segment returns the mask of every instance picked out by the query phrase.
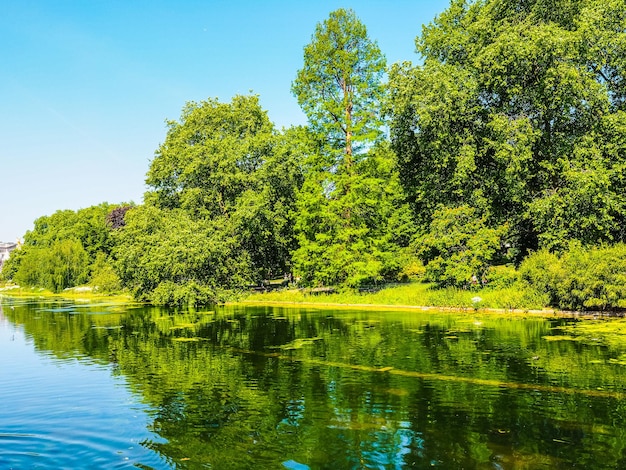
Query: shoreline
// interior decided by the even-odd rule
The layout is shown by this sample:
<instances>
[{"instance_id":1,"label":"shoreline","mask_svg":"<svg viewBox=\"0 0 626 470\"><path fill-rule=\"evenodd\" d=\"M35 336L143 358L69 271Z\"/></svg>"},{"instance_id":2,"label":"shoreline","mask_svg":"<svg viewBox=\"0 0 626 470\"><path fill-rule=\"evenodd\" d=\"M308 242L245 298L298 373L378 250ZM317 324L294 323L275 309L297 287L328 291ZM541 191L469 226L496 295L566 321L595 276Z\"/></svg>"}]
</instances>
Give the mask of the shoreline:
<instances>
[{"instance_id":1,"label":"shoreline","mask_svg":"<svg viewBox=\"0 0 626 470\"><path fill-rule=\"evenodd\" d=\"M624 313L606 312L585 312L560 310L552 308L536 309L522 309L516 308L512 309L500 308L476 307L452 307L405 305L383 304L371 304L319 302L277 301L269 300L265 301L253 300L242 300L235 302L228 302L223 305L230 306L239 305L280 306L296 308L299 307L312 307L354 310L362 309L366 310L403 311L436 312L477 313L481 313L501 315L504 314L521 315L568 317L587 318L591 319L602 318L620 318L624 317Z\"/></svg>"},{"instance_id":2,"label":"shoreline","mask_svg":"<svg viewBox=\"0 0 626 470\"><path fill-rule=\"evenodd\" d=\"M217 305L224 306L272 306L290 308L308 308L354 310L373 310L386 311L472 313L502 315L556 317L564 318L571 317L587 319L612 318L626 318L626 312L606 311L572 311L549 308L540 309L479 307L463 306L445 306L398 304L354 303L275 300L245 300L229 301ZM107 295L88 292L67 292L55 294L48 291L29 292L22 289L12 289L0 288L0 298L24 299L28 298L41 300L52 299L60 299L82 303L98 302L132 304L145 304L134 300L127 294L119 294Z\"/></svg>"}]
</instances>

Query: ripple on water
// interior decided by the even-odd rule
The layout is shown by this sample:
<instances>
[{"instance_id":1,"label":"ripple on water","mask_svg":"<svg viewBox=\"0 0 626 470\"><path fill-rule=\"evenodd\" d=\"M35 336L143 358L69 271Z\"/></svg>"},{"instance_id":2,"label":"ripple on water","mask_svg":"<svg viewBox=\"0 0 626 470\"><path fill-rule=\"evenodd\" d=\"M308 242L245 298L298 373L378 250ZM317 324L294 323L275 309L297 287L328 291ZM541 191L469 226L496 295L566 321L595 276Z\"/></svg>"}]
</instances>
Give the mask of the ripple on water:
<instances>
[{"instance_id":1,"label":"ripple on water","mask_svg":"<svg viewBox=\"0 0 626 470\"><path fill-rule=\"evenodd\" d=\"M71 438L55 433L47 434L2 433L0 437L0 468L5 469L15 468L60 469L99 468L137 468L138 461L143 468L170 468L164 462L144 449L138 444L130 446L121 440L114 442L109 439L102 441L98 445L98 437L93 435L85 435L81 439Z\"/></svg>"},{"instance_id":2,"label":"ripple on water","mask_svg":"<svg viewBox=\"0 0 626 470\"><path fill-rule=\"evenodd\" d=\"M36 352L22 330L0 323L0 370L2 374L0 389L3 405L0 409L0 469L23 469L136 468L139 464L144 468L171 468L158 454L141 443L160 439L147 431L148 409L129 390L124 379L112 376L110 365L79 362L74 358L61 359Z\"/></svg>"}]
</instances>

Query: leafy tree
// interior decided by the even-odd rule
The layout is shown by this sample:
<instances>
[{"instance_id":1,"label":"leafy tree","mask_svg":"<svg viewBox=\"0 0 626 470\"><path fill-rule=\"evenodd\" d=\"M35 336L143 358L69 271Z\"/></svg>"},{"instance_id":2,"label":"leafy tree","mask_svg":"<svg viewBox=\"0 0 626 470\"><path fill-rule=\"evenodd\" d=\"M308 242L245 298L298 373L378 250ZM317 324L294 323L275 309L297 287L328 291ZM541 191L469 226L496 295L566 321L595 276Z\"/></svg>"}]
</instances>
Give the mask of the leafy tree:
<instances>
[{"instance_id":1,"label":"leafy tree","mask_svg":"<svg viewBox=\"0 0 626 470\"><path fill-rule=\"evenodd\" d=\"M114 266L110 258L103 253L99 253L91 267L91 272L90 283L98 292L108 294L116 293L122 291L122 286L119 277L115 271Z\"/></svg>"},{"instance_id":2,"label":"leafy tree","mask_svg":"<svg viewBox=\"0 0 626 470\"><path fill-rule=\"evenodd\" d=\"M302 156L308 149L308 132L301 128L291 128L278 133L259 104L258 96L235 96L229 104L210 99L199 103L188 103L184 108L180 121L169 121L166 140L158 149L149 169L146 182L151 187L145 196L145 205L123 213L124 226L114 232L116 247L114 251L115 266L122 283L138 298L166 304L203 303L217 300L221 290L239 288L290 271L290 252L295 249L294 222L295 196L302 183Z\"/></svg>"},{"instance_id":3,"label":"leafy tree","mask_svg":"<svg viewBox=\"0 0 626 470\"><path fill-rule=\"evenodd\" d=\"M266 277L280 275L289 270L289 253L294 249L293 212L296 191L301 184L302 172L300 161L303 148L304 130L295 128L278 133L259 104L258 96L235 96L229 104L210 99L199 103L189 103L184 107L180 121L170 121L166 140L157 151L149 169L146 182L151 188L145 197L146 204L164 210L182 210L193 222L210 221L212 225L220 228L214 232L225 239L220 244L233 244L229 252L237 260L248 260L247 274L233 276L245 283L254 282Z\"/></svg>"},{"instance_id":4,"label":"leafy tree","mask_svg":"<svg viewBox=\"0 0 626 470\"><path fill-rule=\"evenodd\" d=\"M475 283L478 287L487 276L488 269L501 249L501 237L506 231L506 226L495 229L487 227L485 217L481 217L477 214L475 209L467 206L452 208L440 208L435 211L429 230L419 240L420 257L426 261L426 277L440 286L468 287Z\"/></svg>"},{"instance_id":5,"label":"leafy tree","mask_svg":"<svg viewBox=\"0 0 626 470\"><path fill-rule=\"evenodd\" d=\"M221 225L222 220L195 219L182 209L161 209L147 204L128 211L125 218L126 224L123 229L115 232L116 246L113 253L116 262L116 270L124 286L128 288L138 300L151 300L153 292L158 288L162 293L164 286L181 285L193 283L203 286L208 290L216 290L220 288L234 288L246 283L251 278L249 257L245 251L240 250L238 240L229 236L229 228Z\"/></svg>"},{"instance_id":6,"label":"leafy tree","mask_svg":"<svg viewBox=\"0 0 626 470\"><path fill-rule=\"evenodd\" d=\"M113 209L107 214L106 221L107 225L114 229L118 229L124 226L125 222L124 217L127 211L134 207L131 205L123 205Z\"/></svg>"},{"instance_id":7,"label":"leafy tree","mask_svg":"<svg viewBox=\"0 0 626 470\"><path fill-rule=\"evenodd\" d=\"M220 103L214 98L198 103L188 102L183 109L180 121L168 121L168 131L165 141L157 150L148 172L146 182L151 189L146 195L146 202L161 208L181 208L197 217L212 217L229 216L233 210L239 195L248 189L257 190L255 174L270 153L274 129L265 111L261 109L257 96L235 96L231 103Z\"/></svg>"},{"instance_id":8,"label":"leafy tree","mask_svg":"<svg viewBox=\"0 0 626 470\"><path fill-rule=\"evenodd\" d=\"M359 20L353 10L339 9L330 13L329 18L317 26L311 42L304 48L304 66L298 72L292 89L314 130L324 135L333 151L340 147L344 150L343 163L347 166L351 166L354 150L359 150L359 145L367 145L380 135L382 122L378 113L379 104L383 96L382 78L386 65L386 61L377 44L369 39L366 28Z\"/></svg>"},{"instance_id":9,"label":"leafy tree","mask_svg":"<svg viewBox=\"0 0 626 470\"><path fill-rule=\"evenodd\" d=\"M300 246L294 253L293 261L302 282L308 285L330 285L343 283L352 286L389 279L396 280L403 267L402 247L408 246L415 230L409 208L402 202L402 192L395 170L393 155L387 144L383 143L370 150L369 155L357 164L350 191L342 194L341 187L334 188L328 172L311 170L299 194L297 228Z\"/></svg>"},{"instance_id":10,"label":"leafy tree","mask_svg":"<svg viewBox=\"0 0 626 470\"><path fill-rule=\"evenodd\" d=\"M398 64L391 70L392 113L391 136L399 161L403 184L419 222L428 225L440 203L449 206L469 205L490 216L486 223L493 228L508 223L518 259L536 247L562 249L566 239L577 239L586 244L623 240L626 209L624 170L626 159L624 116L624 67L626 7L623 1L573 0L546 1L494 0L469 1L454 0L449 8L424 29L416 44L424 65Z\"/></svg>"},{"instance_id":11,"label":"leafy tree","mask_svg":"<svg viewBox=\"0 0 626 470\"><path fill-rule=\"evenodd\" d=\"M49 247L34 247L25 252L20 259L18 267L13 277L14 281L21 285L28 286L37 286L49 289L54 292L59 292L66 288L82 284L88 279L88 255L78 239L64 239L53 242Z\"/></svg>"},{"instance_id":12,"label":"leafy tree","mask_svg":"<svg viewBox=\"0 0 626 470\"><path fill-rule=\"evenodd\" d=\"M7 278L11 278L21 285L44 287L56 292L88 281L92 271L102 264L98 260L107 259L112 249L111 229L106 222L106 218L114 206L104 203L75 211L69 210L60 210L49 216L43 216L35 220L33 230L26 233L23 246L14 252L8 262L3 274Z\"/></svg>"},{"instance_id":13,"label":"leafy tree","mask_svg":"<svg viewBox=\"0 0 626 470\"><path fill-rule=\"evenodd\" d=\"M382 78L385 68L385 58L375 42L369 39L366 29L352 10L339 9L331 13L328 18L317 26L311 42L304 48L304 64L292 85L292 90L309 119L310 127L318 136L320 144L307 160L305 181L299 194L297 227L300 245L294 254L294 265L305 284L343 284L356 285L395 276L399 270L389 224L402 218L393 214L401 205L399 186L394 186L393 156L385 143L380 142L382 130L381 102L384 96Z\"/></svg>"}]
</instances>

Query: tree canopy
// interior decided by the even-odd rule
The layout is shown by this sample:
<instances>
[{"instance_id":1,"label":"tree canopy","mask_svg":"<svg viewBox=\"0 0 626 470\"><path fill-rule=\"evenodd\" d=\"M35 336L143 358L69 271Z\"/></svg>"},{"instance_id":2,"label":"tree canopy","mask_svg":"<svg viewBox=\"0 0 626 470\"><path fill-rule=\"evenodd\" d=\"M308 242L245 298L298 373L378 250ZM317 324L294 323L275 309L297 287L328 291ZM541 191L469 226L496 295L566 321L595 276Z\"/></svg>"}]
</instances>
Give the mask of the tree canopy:
<instances>
[{"instance_id":1,"label":"tree canopy","mask_svg":"<svg viewBox=\"0 0 626 470\"><path fill-rule=\"evenodd\" d=\"M295 195L302 183L302 156L306 151L307 134L305 129L293 128L280 132L276 131L255 95L234 97L229 104L210 99L199 103L191 102L184 107L180 121L169 121L165 142L157 150L145 180L150 189L145 196L145 206L129 212L126 224L117 235L118 245L115 252L122 279L139 297L150 298L155 290L162 292L192 283L207 291L209 296L221 288L238 288L290 272L290 254L295 245L294 226Z\"/></svg>"},{"instance_id":2,"label":"tree canopy","mask_svg":"<svg viewBox=\"0 0 626 470\"><path fill-rule=\"evenodd\" d=\"M342 149L344 153L342 160L345 165L350 166L355 147L359 150L380 135L382 123L379 112L380 106L384 91L381 80L386 66L386 61L376 42L369 38L365 26L352 10L339 9L332 12L326 20L318 24L310 42L304 49L304 63L292 85L292 90L307 117L313 129L323 135L328 146L333 150Z\"/></svg>"},{"instance_id":3,"label":"tree canopy","mask_svg":"<svg viewBox=\"0 0 626 470\"><path fill-rule=\"evenodd\" d=\"M41 217L5 266L2 277L57 290L85 281L110 291L122 286L139 298L161 303L202 303L218 299L222 288L234 290L291 273L305 286L336 285L355 287L406 277L410 271L440 286L468 287L472 280L491 280L496 272L507 272L506 284L520 278L514 268L497 265L522 263L523 280L537 274L552 259L576 273L577 280L591 264L612 288L576 289L569 300L564 292L577 282L559 272L534 284L561 305L592 307L623 306L620 263L626 232L626 6L623 0L452 0L449 7L422 30L415 43L422 60L419 66L408 62L393 65L387 75L385 57L353 10L338 9L317 25L291 88L308 119L308 126L277 130L255 95L234 96L229 103L213 99L185 104L179 120L168 120L166 138L156 151L145 180L148 188L143 205L100 206Z\"/></svg>"},{"instance_id":4,"label":"tree canopy","mask_svg":"<svg viewBox=\"0 0 626 470\"><path fill-rule=\"evenodd\" d=\"M556 2L507 0L453 1L448 9L423 29L415 44L423 57L424 65L396 64L391 71L391 139L399 159L401 179L420 223L427 224L440 205L452 207L466 205L476 208L492 227L510 223L510 239L520 258L537 247L562 248L567 239L577 239L587 244L622 240L626 205L623 172L626 159L624 115L624 55L626 43L624 5L622 1L562 0Z\"/></svg>"},{"instance_id":5,"label":"tree canopy","mask_svg":"<svg viewBox=\"0 0 626 470\"><path fill-rule=\"evenodd\" d=\"M104 203L75 211L69 210L60 210L49 216L43 216L35 220L33 229L25 234L24 242L20 249L14 251L3 269L3 277L10 278L21 284L45 287L55 292L88 282L103 271L111 268L109 257L114 245L110 227L106 222L107 216L116 210L117 206ZM116 277L113 273L109 278L111 282L116 283Z\"/></svg>"}]
</instances>

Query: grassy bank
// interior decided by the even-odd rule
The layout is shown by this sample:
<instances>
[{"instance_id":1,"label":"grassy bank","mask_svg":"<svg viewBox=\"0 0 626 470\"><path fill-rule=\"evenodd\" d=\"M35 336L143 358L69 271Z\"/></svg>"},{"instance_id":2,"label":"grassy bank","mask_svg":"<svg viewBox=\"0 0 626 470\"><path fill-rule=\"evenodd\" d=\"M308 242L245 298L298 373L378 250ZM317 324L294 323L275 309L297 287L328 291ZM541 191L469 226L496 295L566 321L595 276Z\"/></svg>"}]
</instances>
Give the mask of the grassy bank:
<instances>
[{"instance_id":1,"label":"grassy bank","mask_svg":"<svg viewBox=\"0 0 626 470\"><path fill-rule=\"evenodd\" d=\"M439 289L433 288L430 284L415 282L388 287L375 292L362 292L347 289L329 293L317 293L311 289L285 289L264 293L245 293L237 297L239 302L252 303L265 303L335 305L417 306L466 309L541 310L547 306L546 296L516 285L508 287L471 290L451 288ZM31 298L63 298L76 301L95 302L99 301L122 302L133 302L132 296L126 294L104 295L84 287L67 289L60 293L56 293L40 288L24 288L10 285L0 285L0 296Z\"/></svg>"},{"instance_id":2,"label":"grassy bank","mask_svg":"<svg viewBox=\"0 0 626 470\"><path fill-rule=\"evenodd\" d=\"M122 293L117 293L112 295L102 294L86 288L73 288L67 289L59 293L54 293L45 289L32 287L22 287L10 284L0 284L0 298L3 296L18 298L33 298L50 299L54 298L63 299L67 299L76 301L95 302L105 301L110 302L134 302L130 295Z\"/></svg>"},{"instance_id":3,"label":"grassy bank","mask_svg":"<svg viewBox=\"0 0 626 470\"><path fill-rule=\"evenodd\" d=\"M266 303L273 302L286 303L319 304L374 305L405 306L443 307L456 308L476 308L537 310L545 308L548 300L545 296L517 285L504 288L469 290L451 288L441 289L435 289L429 284L416 282L385 288L377 292L367 292L363 293L353 290L348 290L330 293L316 293L310 289L288 289L264 293L252 293L242 297L242 301L254 303Z\"/></svg>"}]
</instances>

